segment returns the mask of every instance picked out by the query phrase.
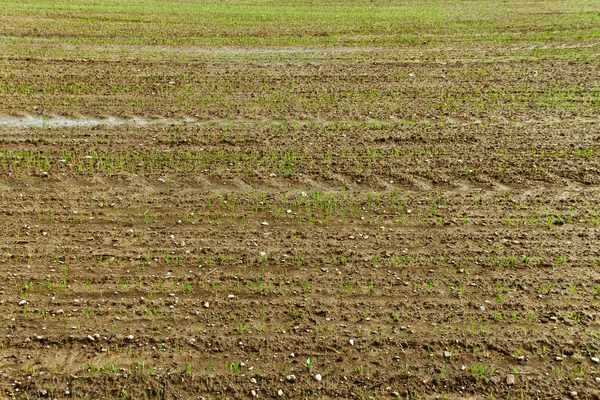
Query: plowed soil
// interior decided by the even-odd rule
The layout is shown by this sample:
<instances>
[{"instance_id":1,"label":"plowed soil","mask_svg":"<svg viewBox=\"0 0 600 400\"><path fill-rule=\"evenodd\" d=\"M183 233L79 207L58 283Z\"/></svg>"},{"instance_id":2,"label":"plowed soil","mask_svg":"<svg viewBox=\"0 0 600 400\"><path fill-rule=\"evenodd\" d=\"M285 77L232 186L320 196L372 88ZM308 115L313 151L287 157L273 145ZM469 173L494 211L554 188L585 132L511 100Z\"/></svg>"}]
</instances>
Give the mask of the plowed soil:
<instances>
[{"instance_id":1,"label":"plowed soil","mask_svg":"<svg viewBox=\"0 0 600 400\"><path fill-rule=\"evenodd\" d=\"M108 5L94 5L88 15L79 7L35 1L36 14L16 4L5 6L2 22L11 36L0 39L0 115L6 117L0 127L0 398L131 398L135 399L342 398L598 398L600 394L600 271L600 88L597 30L598 4L550 2L538 6L496 5L435 2L447 14L420 14L423 27L409 18L385 28L386 13L422 10L388 2L341 4L336 9L299 2L300 10L322 10L299 26L284 1L271 5L284 14L257 14L249 4L237 4L254 27L223 24L221 11L233 12L235 5L217 4L215 9L165 12L157 2L151 13L121 0L122 15ZM190 29L192 16L212 16L212 32ZM48 124L22 126L15 122L20 115L46 119ZM188 27L169 36L148 21L163 21L169 27ZM327 24L328 12L335 22L353 18L357 26ZM367 16L381 12L382 25L371 25ZM410 32L403 40L391 32ZM478 21L466 25L461 15Z\"/></svg>"}]
</instances>

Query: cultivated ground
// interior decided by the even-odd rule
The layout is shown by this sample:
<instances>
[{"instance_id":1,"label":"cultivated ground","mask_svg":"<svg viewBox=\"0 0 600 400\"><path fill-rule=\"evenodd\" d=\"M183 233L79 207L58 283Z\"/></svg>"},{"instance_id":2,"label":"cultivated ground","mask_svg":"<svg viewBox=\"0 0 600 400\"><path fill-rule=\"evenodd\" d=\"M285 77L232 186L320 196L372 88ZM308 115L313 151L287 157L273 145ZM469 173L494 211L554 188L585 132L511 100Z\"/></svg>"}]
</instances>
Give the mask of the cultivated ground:
<instances>
[{"instance_id":1,"label":"cultivated ground","mask_svg":"<svg viewBox=\"0 0 600 400\"><path fill-rule=\"evenodd\" d=\"M578 0L566 2L427 1L420 4L391 1L275 1L187 2L104 0L95 2L38 0L0 3L0 398L130 398L134 399L343 398L365 399L596 398L600 395L600 224L600 2Z\"/></svg>"}]
</instances>

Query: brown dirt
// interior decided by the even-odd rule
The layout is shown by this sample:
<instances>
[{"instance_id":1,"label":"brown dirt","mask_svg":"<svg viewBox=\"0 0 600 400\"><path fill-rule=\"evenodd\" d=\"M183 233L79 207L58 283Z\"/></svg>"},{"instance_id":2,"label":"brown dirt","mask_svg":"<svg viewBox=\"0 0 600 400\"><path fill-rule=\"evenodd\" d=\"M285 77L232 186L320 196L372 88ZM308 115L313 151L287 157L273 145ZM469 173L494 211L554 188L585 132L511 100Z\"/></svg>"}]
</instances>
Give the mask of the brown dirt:
<instances>
[{"instance_id":1,"label":"brown dirt","mask_svg":"<svg viewBox=\"0 0 600 400\"><path fill-rule=\"evenodd\" d=\"M69 127L0 125L0 398L299 398L514 398L563 399L576 390L578 398L599 398L599 382L600 218L599 58L593 36L564 41L468 42L457 34L449 43L373 46L342 42L330 47L193 46L173 46L149 39L136 46L123 39L116 45L54 42L59 26L30 32L37 19L25 23L4 22L22 42L0 41L0 123L8 116L57 117L83 121L92 118L135 119L112 125ZM169 39L168 33L150 26L158 39ZM308 27L295 28L308 36Z\"/></svg>"},{"instance_id":2,"label":"brown dirt","mask_svg":"<svg viewBox=\"0 0 600 400\"><path fill-rule=\"evenodd\" d=\"M34 395L106 397L246 397L254 390L261 398L277 397L278 389L292 397L379 397L389 395L434 395L461 398L491 393L499 397L524 393L533 397L563 397L568 389L588 398L596 396L592 355L597 355L598 247L598 156L595 123L570 121L567 136L538 122L520 127L463 125L405 131L398 125L331 130L320 124L274 127L261 122L238 122L224 132L222 124L198 125L40 129L2 128L2 269L2 373L5 395ZM514 386L506 386L507 373L517 376ZM311 356L313 368L303 366Z\"/></svg>"}]
</instances>

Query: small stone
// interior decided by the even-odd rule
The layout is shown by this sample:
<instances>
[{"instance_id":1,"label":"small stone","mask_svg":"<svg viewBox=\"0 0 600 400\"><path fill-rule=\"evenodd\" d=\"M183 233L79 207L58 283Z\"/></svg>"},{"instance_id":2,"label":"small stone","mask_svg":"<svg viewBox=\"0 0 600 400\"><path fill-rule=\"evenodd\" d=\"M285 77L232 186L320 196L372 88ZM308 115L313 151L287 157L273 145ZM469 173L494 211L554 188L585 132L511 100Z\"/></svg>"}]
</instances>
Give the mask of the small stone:
<instances>
[{"instance_id":1,"label":"small stone","mask_svg":"<svg viewBox=\"0 0 600 400\"><path fill-rule=\"evenodd\" d=\"M591 361L595 363L599 363L600 361L600 359L596 357L591 357Z\"/></svg>"},{"instance_id":2,"label":"small stone","mask_svg":"<svg viewBox=\"0 0 600 400\"><path fill-rule=\"evenodd\" d=\"M349 342L350 345L353 346L354 346L355 343L353 339L350 339Z\"/></svg>"},{"instance_id":3,"label":"small stone","mask_svg":"<svg viewBox=\"0 0 600 400\"><path fill-rule=\"evenodd\" d=\"M292 382L296 380L296 376L294 375L289 375L286 377L287 381Z\"/></svg>"},{"instance_id":4,"label":"small stone","mask_svg":"<svg viewBox=\"0 0 600 400\"><path fill-rule=\"evenodd\" d=\"M132 340L134 339L134 336L131 334L127 336L127 339Z\"/></svg>"},{"instance_id":5,"label":"small stone","mask_svg":"<svg viewBox=\"0 0 600 400\"><path fill-rule=\"evenodd\" d=\"M262 224L260 225L267 226L270 224L268 222L264 221L260 223Z\"/></svg>"},{"instance_id":6,"label":"small stone","mask_svg":"<svg viewBox=\"0 0 600 400\"><path fill-rule=\"evenodd\" d=\"M257 397L257 393L254 389L253 391L252 389L251 394L253 397Z\"/></svg>"},{"instance_id":7,"label":"small stone","mask_svg":"<svg viewBox=\"0 0 600 400\"><path fill-rule=\"evenodd\" d=\"M88 335L87 338L88 340L93 342L94 340L95 342L95 339L92 335Z\"/></svg>"},{"instance_id":8,"label":"small stone","mask_svg":"<svg viewBox=\"0 0 600 400\"><path fill-rule=\"evenodd\" d=\"M251 378L251 383L256 384L257 382L258 381L254 378Z\"/></svg>"},{"instance_id":9,"label":"small stone","mask_svg":"<svg viewBox=\"0 0 600 400\"><path fill-rule=\"evenodd\" d=\"M563 358L558 356L554 359L557 361L563 361Z\"/></svg>"},{"instance_id":10,"label":"small stone","mask_svg":"<svg viewBox=\"0 0 600 400\"><path fill-rule=\"evenodd\" d=\"M27 301L26 300L22 300L17 303L19 304L17 305L22 306L27 304Z\"/></svg>"},{"instance_id":11,"label":"small stone","mask_svg":"<svg viewBox=\"0 0 600 400\"><path fill-rule=\"evenodd\" d=\"M317 374L316 373L315 378L317 381L321 381L322 379L322 378L321 374Z\"/></svg>"},{"instance_id":12,"label":"small stone","mask_svg":"<svg viewBox=\"0 0 600 400\"><path fill-rule=\"evenodd\" d=\"M277 391L278 395L279 396L281 396L279 397L283 396L284 393L281 389Z\"/></svg>"},{"instance_id":13,"label":"small stone","mask_svg":"<svg viewBox=\"0 0 600 400\"><path fill-rule=\"evenodd\" d=\"M600 383L600 377L596 377L595 380L597 383Z\"/></svg>"},{"instance_id":14,"label":"small stone","mask_svg":"<svg viewBox=\"0 0 600 400\"><path fill-rule=\"evenodd\" d=\"M483 306L480 306L480 310L483 311L485 311L485 306L481 305Z\"/></svg>"},{"instance_id":15,"label":"small stone","mask_svg":"<svg viewBox=\"0 0 600 400\"><path fill-rule=\"evenodd\" d=\"M64 310L60 309L55 313L60 314L64 314Z\"/></svg>"},{"instance_id":16,"label":"small stone","mask_svg":"<svg viewBox=\"0 0 600 400\"><path fill-rule=\"evenodd\" d=\"M506 384L509 386L511 386L515 384L515 376L512 374L508 374L506 380Z\"/></svg>"},{"instance_id":17,"label":"small stone","mask_svg":"<svg viewBox=\"0 0 600 400\"><path fill-rule=\"evenodd\" d=\"M450 358L452 354L450 354L452 353L448 351L444 351L444 357L446 358Z\"/></svg>"},{"instance_id":18,"label":"small stone","mask_svg":"<svg viewBox=\"0 0 600 400\"><path fill-rule=\"evenodd\" d=\"M570 394L572 397L576 397L578 396L578 392L574 391L571 391Z\"/></svg>"},{"instance_id":19,"label":"small stone","mask_svg":"<svg viewBox=\"0 0 600 400\"><path fill-rule=\"evenodd\" d=\"M231 294L230 295L229 293L228 298L233 299L231 298L235 298L235 295Z\"/></svg>"},{"instance_id":20,"label":"small stone","mask_svg":"<svg viewBox=\"0 0 600 400\"><path fill-rule=\"evenodd\" d=\"M461 370L464 370L462 371L466 370L466 366L464 365L462 365L461 368Z\"/></svg>"},{"instance_id":21,"label":"small stone","mask_svg":"<svg viewBox=\"0 0 600 400\"><path fill-rule=\"evenodd\" d=\"M204 308L209 308L210 305L209 302L205 302L204 304Z\"/></svg>"}]
</instances>

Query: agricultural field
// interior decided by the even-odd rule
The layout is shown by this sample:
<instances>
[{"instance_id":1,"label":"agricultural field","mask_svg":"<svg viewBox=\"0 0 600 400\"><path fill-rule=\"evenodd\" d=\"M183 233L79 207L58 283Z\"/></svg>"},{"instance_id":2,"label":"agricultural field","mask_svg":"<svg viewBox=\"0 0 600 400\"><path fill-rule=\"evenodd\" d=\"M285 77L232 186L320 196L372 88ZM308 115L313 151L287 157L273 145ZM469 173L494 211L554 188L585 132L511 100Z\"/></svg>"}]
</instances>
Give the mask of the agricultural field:
<instances>
[{"instance_id":1,"label":"agricultural field","mask_svg":"<svg viewBox=\"0 0 600 400\"><path fill-rule=\"evenodd\" d=\"M32 0L0 2L0 399L231 399L248 398L337 399L531 399L596 398L600 397L600 2L583 0L504 1L286 0L176 1L150 0Z\"/></svg>"}]
</instances>

